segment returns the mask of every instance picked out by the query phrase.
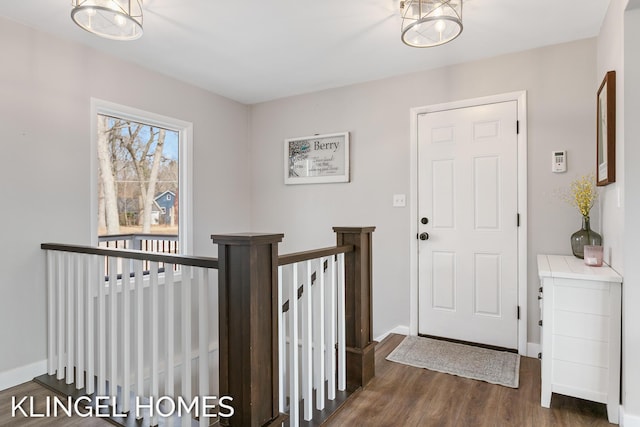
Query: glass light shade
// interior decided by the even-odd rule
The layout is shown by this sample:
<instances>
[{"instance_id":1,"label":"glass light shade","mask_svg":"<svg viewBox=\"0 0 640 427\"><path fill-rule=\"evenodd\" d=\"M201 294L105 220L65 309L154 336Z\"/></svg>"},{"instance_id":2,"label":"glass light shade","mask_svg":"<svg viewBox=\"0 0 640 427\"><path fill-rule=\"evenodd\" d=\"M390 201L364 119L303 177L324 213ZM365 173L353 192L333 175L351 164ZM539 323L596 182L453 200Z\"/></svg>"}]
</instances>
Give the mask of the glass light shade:
<instances>
[{"instance_id":1,"label":"glass light shade","mask_svg":"<svg viewBox=\"0 0 640 427\"><path fill-rule=\"evenodd\" d=\"M71 17L76 24L85 30L102 37L115 40L134 40L139 38L143 32L142 24L143 20L141 0L72 0L72 6Z\"/></svg>"},{"instance_id":2,"label":"glass light shade","mask_svg":"<svg viewBox=\"0 0 640 427\"><path fill-rule=\"evenodd\" d=\"M462 0L407 0L402 3L402 17L401 38L404 43L412 47L431 47L444 44L456 38L463 31L462 18Z\"/></svg>"}]
</instances>

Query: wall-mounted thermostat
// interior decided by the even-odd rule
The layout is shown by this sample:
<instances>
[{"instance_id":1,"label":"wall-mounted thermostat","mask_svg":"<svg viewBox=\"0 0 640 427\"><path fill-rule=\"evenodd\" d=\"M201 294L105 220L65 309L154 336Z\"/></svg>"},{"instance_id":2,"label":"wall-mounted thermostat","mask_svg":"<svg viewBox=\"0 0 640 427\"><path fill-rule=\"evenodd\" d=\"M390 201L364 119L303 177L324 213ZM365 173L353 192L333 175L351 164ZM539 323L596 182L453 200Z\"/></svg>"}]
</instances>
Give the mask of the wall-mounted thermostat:
<instances>
[{"instance_id":1,"label":"wall-mounted thermostat","mask_svg":"<svg viewBox=\"0 0 640 427\"><path fill-rule=\"evenodd\" d=\"M567 154L566 150L564 151L554 151L552 154L552 172L559 173L566 172L567 168Z\"/></svg>"}]
</instances>

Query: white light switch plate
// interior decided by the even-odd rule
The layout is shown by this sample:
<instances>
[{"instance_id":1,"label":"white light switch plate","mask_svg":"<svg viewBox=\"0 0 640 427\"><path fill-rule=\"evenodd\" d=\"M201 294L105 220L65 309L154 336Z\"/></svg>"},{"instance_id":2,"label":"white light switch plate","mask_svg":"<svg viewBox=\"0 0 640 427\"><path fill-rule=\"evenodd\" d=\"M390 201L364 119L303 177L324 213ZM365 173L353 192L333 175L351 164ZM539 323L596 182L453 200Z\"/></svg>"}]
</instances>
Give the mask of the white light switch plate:
<instances>
[{"instance_id":1,"label":"white light switch plate","mask_svg":"<svg viewBox=\"0 0 640 427\"><path fill-rule=\"evenodd\" d=\"M405 207L406 205L406 195L404 194L394 194L393 197L393 207Z\"/></svg>"}]
</instances>

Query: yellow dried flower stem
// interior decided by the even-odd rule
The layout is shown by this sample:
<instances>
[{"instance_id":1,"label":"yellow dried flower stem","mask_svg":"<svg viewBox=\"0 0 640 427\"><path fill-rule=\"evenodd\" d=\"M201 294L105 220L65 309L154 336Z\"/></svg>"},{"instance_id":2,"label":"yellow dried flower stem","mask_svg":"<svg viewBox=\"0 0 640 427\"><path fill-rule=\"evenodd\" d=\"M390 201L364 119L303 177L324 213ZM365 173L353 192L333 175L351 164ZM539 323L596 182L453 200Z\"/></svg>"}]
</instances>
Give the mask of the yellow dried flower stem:
<instances>
[{"instance_id":1,"label":"yellow dried flower stem","mask_svg":"<svg viewBox=\"0 0 640 427\"><path fill-rule=\"evenodd\" d=\"M585 217L589 216L589 212L594 205L598 195L595 188L595 181L593 175L587 175L573 181L570 185L570 190L572 197L567 199L571 204L577 207L580 213Z\"/></svg>"}]
</instances>

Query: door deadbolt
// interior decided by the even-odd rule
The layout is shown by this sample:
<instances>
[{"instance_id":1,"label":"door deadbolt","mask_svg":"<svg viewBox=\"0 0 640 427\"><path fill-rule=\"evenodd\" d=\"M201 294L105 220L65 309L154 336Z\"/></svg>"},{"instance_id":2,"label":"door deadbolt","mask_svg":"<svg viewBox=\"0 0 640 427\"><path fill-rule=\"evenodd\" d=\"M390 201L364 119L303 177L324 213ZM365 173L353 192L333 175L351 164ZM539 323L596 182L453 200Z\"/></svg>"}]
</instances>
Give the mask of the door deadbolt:
<instances>
[{"instance_id":1,"label":"door deadbolt","mask_svg":"<svg viewBox=\"0 0 640 427\"><path fill-rule=\"evenodd\" d=\"M429 234L425 232L421 233L420 232L419 239L425 241L423 240L428 240L429 238Z\"/></svg>"},{"instance_id":2,"label":"door deadbolt","mask_svg":"<svg viewBox=\"0 0 640 427\"><path fill-rule=\"evenodd\" d=\"M428 218L424 217L422 218L421 219L421 223L424 224L428 224L429 221Z\"/></svg>"}]
</instances>

